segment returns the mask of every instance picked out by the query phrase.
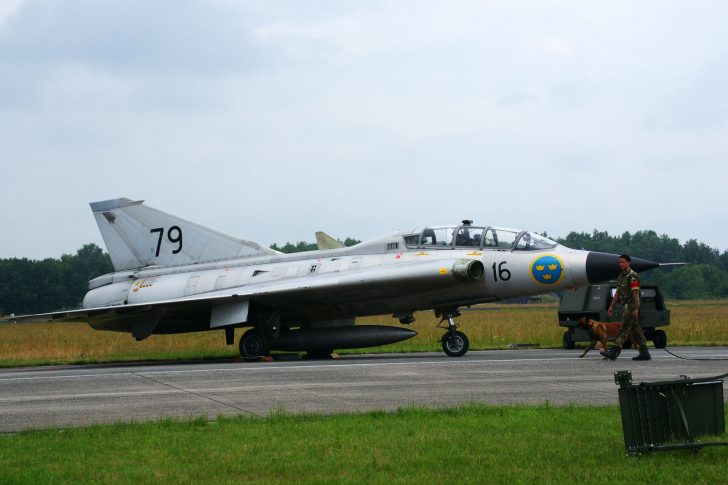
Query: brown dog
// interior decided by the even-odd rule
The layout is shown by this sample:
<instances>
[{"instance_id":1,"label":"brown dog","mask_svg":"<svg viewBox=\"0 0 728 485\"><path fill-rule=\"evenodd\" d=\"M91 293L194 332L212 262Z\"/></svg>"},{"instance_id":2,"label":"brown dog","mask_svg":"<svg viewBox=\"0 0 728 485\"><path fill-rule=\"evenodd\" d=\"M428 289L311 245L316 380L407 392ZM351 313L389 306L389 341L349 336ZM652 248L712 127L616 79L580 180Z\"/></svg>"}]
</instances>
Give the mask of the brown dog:
<instances>
[{"instance_id":1,"label":"brown dog","mask_svg":"<svg viewBox=\"0 0 728 485\"><path fill-rule=\"evenodd\" d=\"M578 327L585 329L589 335L591 340L589 345L579 357L584 357L588 351L594 348L599 341L605 350L607 347L607 341L616 339L620 332L622 327L622 323L616 322L600 322L582 317L577 323ZM638 348L638 346L630 336L629 340L634 348Z\"/></svg>"}]
</instances>

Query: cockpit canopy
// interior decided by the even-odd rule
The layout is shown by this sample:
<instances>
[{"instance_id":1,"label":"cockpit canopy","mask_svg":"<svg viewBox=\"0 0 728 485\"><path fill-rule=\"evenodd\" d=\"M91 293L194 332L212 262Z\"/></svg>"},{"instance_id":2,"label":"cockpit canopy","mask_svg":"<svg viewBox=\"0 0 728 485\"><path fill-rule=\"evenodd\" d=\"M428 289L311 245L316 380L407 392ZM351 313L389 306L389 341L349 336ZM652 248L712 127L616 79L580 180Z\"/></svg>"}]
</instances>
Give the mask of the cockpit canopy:
<instances>
[{"instance_id":1,"label":"cockpit canopy","mask_svg":"<svg viewBox=\"0 0 728 485\"><path fill-rule=\"evenodd\" d=\"M458 226L433 226L424 228L421 232L405 235L404 242L409 247L436 247L443 248L458 247L501 250L516 250L523 251L552 249L559 244L545 237L535 233L510 228L474 226L467 224Z\"/></svg>"}]
</instances>

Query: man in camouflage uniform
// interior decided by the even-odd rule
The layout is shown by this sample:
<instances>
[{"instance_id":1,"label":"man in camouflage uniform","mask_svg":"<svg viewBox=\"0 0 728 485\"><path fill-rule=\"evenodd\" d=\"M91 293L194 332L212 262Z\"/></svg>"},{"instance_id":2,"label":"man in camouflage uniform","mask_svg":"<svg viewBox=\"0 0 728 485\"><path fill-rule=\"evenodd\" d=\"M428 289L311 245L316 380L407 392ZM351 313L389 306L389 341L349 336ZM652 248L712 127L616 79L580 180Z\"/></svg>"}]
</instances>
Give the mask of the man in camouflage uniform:
<instances>
[{"instance_id":1,"label":"man in camouflage uniform","mask_svg":"<svg viewBox=\"0 0 728 485\"><path fill-rule=\"evenodd\" d=\"M599 353L613 361L620 355L623 343L631 336L633 341L639 344L639 355L632 360L650 360L651 358L646 346L646 340L639 322L640 290L639 275L630 268L631 257L624 253L619 259L620 273L618 279L617 290L608 310L608 316L612 315L615 304L623 304L623 325L620 333L610 348Z\"/></svg>"}]
</instances>

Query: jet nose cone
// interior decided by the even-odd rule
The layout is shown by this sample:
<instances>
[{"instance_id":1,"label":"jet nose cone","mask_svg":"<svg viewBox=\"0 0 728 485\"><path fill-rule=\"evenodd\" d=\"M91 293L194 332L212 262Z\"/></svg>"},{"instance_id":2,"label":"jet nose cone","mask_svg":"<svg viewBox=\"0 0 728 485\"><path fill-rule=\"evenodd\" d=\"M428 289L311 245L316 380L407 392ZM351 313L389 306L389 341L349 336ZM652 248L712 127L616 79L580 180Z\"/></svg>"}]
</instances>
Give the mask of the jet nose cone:
<instances>
[{"instance_id":1,"label":"jet nose cone","mask_svg":"<svg viewBox=\"0 0 728 485\"><path fill-rule=\"evenodd\" d=\"M660 266L660 264L652 261L638 258L631 258L630 267L639 273L645 271L656 268Z\"/></svg>"},{"instance_id":2,"label":"jet nose cone","mask_svg":"<svg viewBox=\"0 0 728 485\"><path fill-rule=\"evenodd\" d=\"M608 281L617 278L620 272L619 263L619 255L607 253L593 252L589 252L586 259L586 271L589 282L593 284ZM643 272L660 266L659 263L643 259L632 257L630 267L637 272Z\"/></svg>"}]
</instances>

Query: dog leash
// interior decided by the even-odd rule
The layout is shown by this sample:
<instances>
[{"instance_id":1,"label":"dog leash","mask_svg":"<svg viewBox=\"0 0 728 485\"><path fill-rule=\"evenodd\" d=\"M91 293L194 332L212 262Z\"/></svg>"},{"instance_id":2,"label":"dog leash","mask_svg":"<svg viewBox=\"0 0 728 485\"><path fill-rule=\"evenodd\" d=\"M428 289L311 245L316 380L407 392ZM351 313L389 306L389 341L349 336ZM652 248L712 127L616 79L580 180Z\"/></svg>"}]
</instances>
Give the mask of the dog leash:
<instances>
[{"instance_id":1,"label":"dog leash","mask_svg":"<svg viewBox=\"0 0 728 485\"><path fill-rule=\"evenodd\" d=\"M678 355L672 352L666 348L661 349L665 351L669 354L680 359L686 360L703 361L723 361L728 360L728 358L689 358ZM711 377L703 379L701 380L716 380L721 379L728 378L728 373L720 375Z\"/></svg>"},{"instance_id":2,"label":"dog leash","mask_svg":"<svg viewBox=\"0 0 728 485\"><path fill-rule=\"evenodd\" d=\"M669 350L665 346L662 350L675 357L683 360L702 361L724 361L728 360L728 358L701 358L695 357L691 358L678 355ZM724 377L728 376L728 374L727 374L718 377Z\"/></svg>"}]
</instances>

